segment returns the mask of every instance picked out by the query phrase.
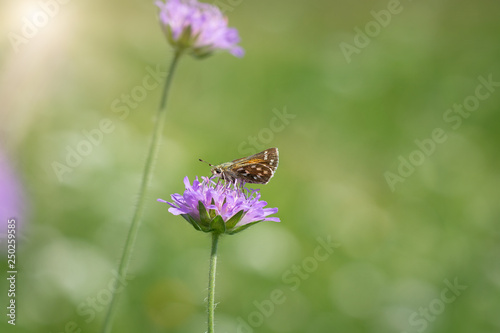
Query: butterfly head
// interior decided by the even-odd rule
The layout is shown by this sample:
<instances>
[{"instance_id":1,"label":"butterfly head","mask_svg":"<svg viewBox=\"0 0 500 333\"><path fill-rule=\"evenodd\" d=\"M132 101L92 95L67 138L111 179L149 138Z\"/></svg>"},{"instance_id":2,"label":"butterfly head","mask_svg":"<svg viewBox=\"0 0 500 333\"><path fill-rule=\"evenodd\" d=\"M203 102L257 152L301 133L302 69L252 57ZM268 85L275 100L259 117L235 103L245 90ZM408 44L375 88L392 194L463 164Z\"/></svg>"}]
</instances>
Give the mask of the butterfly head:
<instances>
[{"instance_id":1,"label":"butterfly head","mask_svg":"<svg viewBox=\"0 0 500 333\"><path fill-rule=\"evenodd\" d=\"M218 166L212 166L211 169L212 174L216 177L221 177L223 172L221 168Z\"/></svg>"},{"instance_id":2,"label":"butterfly head","mask_svg":"<svg viewBox=\"0 0 500 333\"><path fill-rule=\"evenodd\" d=\"M222 178L223 176L223 169L222 165L212 165L212 164L205 161L201 159L198 159L202 162L204 162L206 163L211 167L211 171L214 177L218 177Z\"/></svg>"}]
</instances>

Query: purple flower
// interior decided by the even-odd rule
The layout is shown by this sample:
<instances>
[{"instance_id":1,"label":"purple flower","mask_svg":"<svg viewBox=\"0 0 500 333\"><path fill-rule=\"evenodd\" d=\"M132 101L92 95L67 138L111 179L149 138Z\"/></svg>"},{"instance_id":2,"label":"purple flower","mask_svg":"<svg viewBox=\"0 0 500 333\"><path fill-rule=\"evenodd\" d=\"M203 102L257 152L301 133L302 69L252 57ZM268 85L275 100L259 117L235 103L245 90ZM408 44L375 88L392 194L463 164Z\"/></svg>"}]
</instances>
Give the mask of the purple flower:
<instances>
[{"instance_id":1,"label":"purple flower","mask_svg":"<svg viewBox=\"0 0 500 333\"><path fill-rule=\"evenodd\" d=\"M23 199L22 187L14 171L10 165L8 160L1 150L0 152L0 244L2 238L7 238L9 228L8 225L15 226L16 237L19 237L18 233L20 232L20 225L22 222L26 203Z\"/></svg>"},{"instance_id":2,"label":"purple flower","mask_svg":"<svg viewBox=\"0 0 500 333\"><path fill-rule=\"evenodd\" d=\"M211 180L203 176L200 183L197 176L192 185L186 176L184 182L186 190L183 195L175 194L171 196L173 203L168 202L162 199L157 200L166 203L170 205L169 212L175 215L181 215L198 230L206 232L216 231L222 233L234 234L245 229L251 225L263 221L269 221L280 222L280 218L267 216L277 213L278 208L264 208L267 204L267 202L259 200L261 196L258 190L253 190L241 189L232 185L221 183L216 184Z\"/></svg>"},{"instance_id":3,"label":"purple flower","mask_svg":"<svg viewBox=\"0 0 500 333\"><path fill-rule=\"evenodd\" d=\"M201 3L196 0L166 0L164 4L162 1L156 1L156 5L160 8L159 18L163 29L170 43L175 47L182 49L186 49L191 52L194 56L201 57L207 56L217 49L227 50L232 54L238 57L242 57L244 53L243 49L236 45L240 40L237 29L227 27L227 19L216 6L204 3Z\"/></svg>"}]
</instances>

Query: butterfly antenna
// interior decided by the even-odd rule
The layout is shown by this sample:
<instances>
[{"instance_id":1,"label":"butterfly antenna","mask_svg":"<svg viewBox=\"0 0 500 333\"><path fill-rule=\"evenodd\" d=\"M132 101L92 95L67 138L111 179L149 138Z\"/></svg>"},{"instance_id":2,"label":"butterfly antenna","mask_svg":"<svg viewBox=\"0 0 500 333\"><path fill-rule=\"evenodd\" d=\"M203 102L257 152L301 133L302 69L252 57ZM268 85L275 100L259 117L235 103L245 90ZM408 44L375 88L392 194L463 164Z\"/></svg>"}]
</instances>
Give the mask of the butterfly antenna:
<instances>
[{"instance_id":1,"label":"butterfly antenna","mask_svg":"<svg viewBox=\"0 0 500 333\"><path fill-rule=\"evenodd\" d=\"M199 161L206 163L210 166L214 166L212 164L205 161L200 158Z\"/></svg>"}]
</instances>

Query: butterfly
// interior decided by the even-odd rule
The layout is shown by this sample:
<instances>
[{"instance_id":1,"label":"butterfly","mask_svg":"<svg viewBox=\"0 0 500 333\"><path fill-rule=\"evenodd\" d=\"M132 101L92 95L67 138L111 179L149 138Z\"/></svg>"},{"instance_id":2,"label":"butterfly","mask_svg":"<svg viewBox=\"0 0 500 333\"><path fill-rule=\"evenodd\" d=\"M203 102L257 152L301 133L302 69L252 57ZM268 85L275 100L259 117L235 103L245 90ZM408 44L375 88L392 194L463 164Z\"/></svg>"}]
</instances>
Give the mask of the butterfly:
<instances>
[{"instance_id":1,"label":"butterfly","mask_svg":"<svg viewBox=\"0 0 500 333\"><path fill-rule=\"evenodd\" d=\"M246 183L261 184L267 184L274 175L279 163L279 153L277 148L270 148L253 155L217 165L213 165L200 159L200 161L207 163L211 166L211 171L214 177L218 177L230 183L235 183L239 182L242 184Z\"/></svg>"}]
</instances>

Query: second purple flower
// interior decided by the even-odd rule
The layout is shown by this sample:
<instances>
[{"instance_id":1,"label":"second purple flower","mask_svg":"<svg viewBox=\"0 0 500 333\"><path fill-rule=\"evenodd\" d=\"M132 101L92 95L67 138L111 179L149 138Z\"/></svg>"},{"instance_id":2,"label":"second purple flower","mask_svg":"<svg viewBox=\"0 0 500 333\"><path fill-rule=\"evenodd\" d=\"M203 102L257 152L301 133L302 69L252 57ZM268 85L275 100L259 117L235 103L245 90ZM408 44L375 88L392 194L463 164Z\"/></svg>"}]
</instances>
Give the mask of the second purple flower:
<instances>
[{"instance_id":1,"label":"second purple flower","mask_svg":"<svg viewBox=\"0 0 500 333\"><path fill-rule=\"evenodd\" d=\"M158 1L155 3L160 9L159 18L163 29L169 41L175 48L188 51L193 55L197 57L202 57L207 56L218 49L227 50L232 54L238 57L242 57L244 53L243 49L237 45L240 40L237 29L227 27L227 19L216 6L199 2L195 0L166 0L166 2Z\"/></svg>"}]
</instances>

